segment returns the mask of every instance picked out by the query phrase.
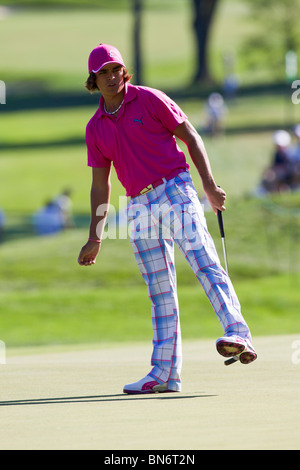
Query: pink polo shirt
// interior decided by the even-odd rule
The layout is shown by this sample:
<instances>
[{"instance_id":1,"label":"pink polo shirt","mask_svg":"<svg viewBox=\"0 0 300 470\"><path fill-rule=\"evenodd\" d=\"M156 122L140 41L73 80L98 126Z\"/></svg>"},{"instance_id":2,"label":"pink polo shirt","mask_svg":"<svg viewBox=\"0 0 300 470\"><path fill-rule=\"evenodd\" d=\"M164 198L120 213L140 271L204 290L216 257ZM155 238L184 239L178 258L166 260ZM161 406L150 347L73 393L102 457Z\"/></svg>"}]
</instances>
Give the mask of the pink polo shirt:
<instances>
[{"instance_id":1,"label":"pink polo shirt","mask_svg":"<svg viewBox=\"0 0 300 470\"><path fill-rule=\"evenodd\" d=\"M146 186L167 175L177 168L189 168L184 153L180 150L173 133L177 126L185 121L187 117L176 103L162 92L151 88L131 85L128 81L125 85L125 94L124 103L117 117L109 116L104 110L104 102L101 96L98 110L87 124L86 133L86 139L88 158L88 166L97 168L102 167L109 167L113 161L118 178L126 190L126 195L131 196L138 193Z\"/></svg>"}]
</instances>

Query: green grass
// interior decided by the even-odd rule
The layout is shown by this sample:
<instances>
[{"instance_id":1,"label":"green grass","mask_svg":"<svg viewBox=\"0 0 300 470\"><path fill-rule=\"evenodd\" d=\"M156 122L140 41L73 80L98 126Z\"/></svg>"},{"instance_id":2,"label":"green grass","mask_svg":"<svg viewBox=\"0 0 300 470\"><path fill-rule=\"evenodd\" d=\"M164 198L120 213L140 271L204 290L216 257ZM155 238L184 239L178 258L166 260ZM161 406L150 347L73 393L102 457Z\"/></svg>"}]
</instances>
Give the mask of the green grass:
<instances>
[{"instance_id":1,"label":"green grass","mask_svg":"<svg viewBox=\"0 0 300 470\"><path fill-rule=\"evenodd\" d=\"M24 213L33 212L44 202L65 187L72 187L75 211L79 213L86 212L89 198L90 172L86 165L86 149L84 143L85 128L86 124L95 111L96 105L86 107L23 111L0 114L0 141L2 146L0 163L2 174L8 184L0 186L0 202L6 211ZM263 128L264 123L275 123L284 128L287 106L282 97L253 97L238 98L235 105L230 106L225 123L225 129L238 131L232 134L226 134L217 139L212 139L203 135L216 180L226 189L229 198L247 194L258 184L263 170L269 163L272 157L272 131ZM189 100L182 99L178 101L194 125L201 130L205 122L205 104L201 99ZM125 193L113 174L113 181L116 188L112 196L112 203L118 206L118 196ZM300 107L289 104L289 120L294 112L294 122L300 121ZM260 126L264 132L239 133L239 129L252 129L256 126ZM195 183L201 194L201 185L194 169L192 169ZM259 105L259 118L256 114ZM186 153L185 146L181 146ZM77 140L81 145L75 144Z\"/></svg>"},{"instance_id":2,"label":"green grass","mask_svg":"<svg viewBox=\"0 0 300 470\"><path fill-rule=\"evenodd\" d=\"M10 97L36 92L33 105L37 104L39 93L61 91L68 89L84 94L87 56L91 48L100 41L112 43L119 47L132 66L131 30L132 18L127 8L118 10L102 9L75 9L21 10L1 22L0 39L7 46L0 51L1 63L5 64L1 78L8 82L7 105L0 108L0 204L7 216L6 234L0 248L0 338L9 346L95 342L140 341L151 339L150 306L146 289L136 266L128 240L105 240L96 264L91 268L82 268L77 263L77 256L87 237L89 218L89 196L91 172L86 163L86 149L84 143L85 125L96 109L98 97L91 97L91 105L66 108L10 110ZM261 335L299 332L300 234L300 194L292 194L266 201L253 199L249 195L258 182L272 155L272 131L277 127L289 127L300 120L300 107L291 104L289 96L283 93L242 95L230 106L225 123L226 133L215 140L203 135L215 178L228 194L224 217L230 274L242 305L243 311L254 335ZM176 8L149 8L145 14L144 46L146 62L146 83L166 90L187 88L192 71L193 59L190 13L186 3L177 1ZM177 250L176 263L183 338L217 337L222 331L211 307L188 265ZM211 53L214 58L213 69L219 80L222 76L222 55L232 48L253 25L248 24L246 11L240 2L230 1L223 2L216 19ZM31 216L43 203L67 187L71 188L76 227L59 235L41 238L34 235ZM201 132L205 122L205 99L182 97L177 100L192 122ZM206 212L207 223L223 262L222 247L215 214ZM116 208L124 191L112 171L112 203ZM200 197L204 194L195 168L191 165L191 172ZM239 56L239 69L248 84L254 76L245 72ZM266 67L265 78L270 80L273 72Z\"/></svg>"},{"instance_id":3,"label":"green grass","mask_svg":"<svg viewBox=\"0 0 300 470\"><path fill-rule=\"evenodd\" d=\"M1 49L0 55L1 63L5 64L5 68L2 72L2 80L9 82L32 81L31 90L47 87L51 89L57 89L61 87L78 90L83 84L87 77L87 60L91 49L101 42L113 44L120 49L129 68L133 68L132 33L133 20L130 8L118 10L97 9L93 10L71 9L25 9L17 11L1 23L0 41L8 46ZM178 15L178 8L154 10L150 9L145 12L145 27L143 39L146 66L151 69L152 65L157 62L161 64L161 75L157 78L161 80L165 70L165 83L169 83L168 67L175 61L178 65L177 70L172 82L178 83L187 76L186 65L190 63L193 57L188 20L189 10L183 4ZM14 41L16 35L21 37L23 41ZM20 93L25 83L19 83ZM188 49L192 50L190 54L185 54ZM151 71L149 70L149 81L151 81Z\"/></svg>"},{"instance_id":4,"label":"green grass","mask_svg":"<svg viewBox=\"0 0 300 470\"><path fill-rule=\"evenodd\" d=\"M60 235L40 238L35 237L7 242L0 247L1 279L0 303L1 319L1 336L8 346L20 345L147 340L151 338L150 306L146 289L138 271L128 240L105 240L96 265L90 268L80 267L76 261L80 249L86 238L86 229L72 229ZM234 203L226 215L227 248L230 274L243 308L244 313L254 335L293 333L299 331L300 323L298 314L300 277L299 270L299 246L300 224L283 218L280 226L275 215L267 212L260 201L245 201ZM219 324L203 291L183 257L176 250L176 263L183 335L186 339L212 337L222 333ZM222 249L215 215L207 213L208 225L222 261ZM299 198L294 202L298 208Z\"/></svg>"},{"instance_id":5,"label":"green grass","mask_svg":"<svg viewBox=\"0 0 300 470\"><path fill-rule=\"evenodd\" d=\"M45 344L147 340L151 337L150 307L146 289L135 264L128 240L105 240L97 265L91 268L80 268L75 261L88 233L90 172L86 165L86 145L61 145L59 141L84 136L84 126L95 108L81 108L13 113L1 116L1 132L8 147L2 150L0 164L3 183L0 187L1 204L7 215L7 233L5 242L0 247L0 310L1 338L10 346ZM258 182L262 171L270 161L272 148L270 132L226 134L216 139L204 138L216 180L227 190L227 210L224 216L230 273L253 334L274 334L299 332L298 308L299 302L299 216L295 217L300 205L299 194L289 195L268 202L252 199L247 196ZM211 307L184 259L177 253L176 262L183 334L185 338L215 337L222 333ZM71 187L76 228L58 236L39 238L34 235L30 217L45 201L65 187ZM243 125L251 124L251 112L247 116L245 105L260 103L262 112L264 100L254 97L252 102L242 99L230 110L232 123L239 123L238 115L243 116ZM201 127L203 102L180 101L194 124ZM222 249L216 219L213 213L207 212L207 221L222 261ZM112 171L112 204L117 207L124 191ZM202 193L200 181L193 166L191 170L200 197ZM15 121L23 131L15 138L11 127ZM25 145L19 149L9 149L9 144ZM40 148L30 147L34 144L46 144ZM279 116L280 100L275 99Z\"/></svg>"},{"instance_id":6,"label":"green grass","mask_svg":"<svg viewBox=\"0 0 300 470\"><path fill-rule=\"evenodd\" d=\"M36 8L28 8L24 0L22 8L14 9L14 14L1 21L0 42L5 45L0 52L0 60L3 65L1 72L1 79L14 86L19 93L25 90L61 89L79 89L85 81L87 73L87 58L91 49L100 42L111 43L120 49L129 67L133 68L133 54L132 35L133 21L130 2L109 2L110 8L93 8L76 8L80 2L74 2L71 8L56 8L49 6L49 2L43 2L43 8L37 8L40 2L33 2ZM158 2L152 0L147 3L143 18L143 32L142 39L145 69L145 80L148 85L167 88L187 85L193 75L195 54L191 4L184 0ZM267 63L254 72L249 73L242 48L244 40L258 28L263 27L249 16L248 6L236 0L223 0L220 4L213 24L209 54L212 60L212 74L219 83L224 77L224 56L232 53L235 58L235 70L239 75L242 84L255 83L260 80L272 82L274 77L274 70L270 69ZM282 70L285 63L282 57ZM282 80L284 80L284 71L282 71Z\"/></svg>"},{"instance_id":7,"label":"green grass","mask_svg":"<svg viewBox=\"0 0 300 470\"><path fill-rule=\"evenodd\" d=\"M69 108L65 107L44 110L40 109L8 112L3 108L0 117L0 140L1 146L18 145L31 145L43 144L44 146L60 142L84 139L85 125L98 107L99 94L92 98L90 106ZM300 122L300 106L292 104L291 95L287 94L239 97L234 104L228 103L227 112L224 119L225 129L229 131L249 131L269 129L273 127L288 127L293 123ZM194 97L193 99L176 98L176 100L182 107L195 126L199 128L205 126L206 116L206 100Z\"/></svg>"},{"instance_id":8,"label":"green grass","mask_svg":"<svg viewBox=\"0 0 300 470\"><path fill-rule=\"evenodd\" d=\"M77 289L76 293L71 289L42 289L1 295L0 303L2 314L1 323L2 337L8 347L53 344L128 342L152 340L150 313L150 306L144 286L105 288L99 286L91 288L87 279L87 288ZM299 296L295 291L293 283L284 276L278 276L248 282L236 282L235 287L242 305L244 315L254 336L263 335L294 334L299 332L299 316L298 312ZM223 333L217 320L201 289L196 286L192 287L185 285L178 288L180 307L181 327L184 340L193 339L216 338ZM276 295L272 294L273 289L280 290ZM298 289L300 280L298 275L297 281Z\"/></svg>"}]
</instances>

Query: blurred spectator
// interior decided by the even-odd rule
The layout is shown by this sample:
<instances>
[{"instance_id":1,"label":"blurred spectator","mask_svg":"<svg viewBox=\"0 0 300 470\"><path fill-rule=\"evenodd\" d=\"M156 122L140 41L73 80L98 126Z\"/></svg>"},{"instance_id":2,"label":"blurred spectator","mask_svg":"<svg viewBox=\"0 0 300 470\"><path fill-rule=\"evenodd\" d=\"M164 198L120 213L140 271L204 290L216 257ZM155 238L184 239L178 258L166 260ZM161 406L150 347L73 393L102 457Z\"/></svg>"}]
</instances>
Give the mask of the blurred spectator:
<instances>
[{"instance_id":1,"label":"blurred spectator","mask_svg":"<svg viewBox=\"0 0 300 470\"><path fill-rule=\"evenodd\" d=\"M64 226L64 219L61 211L57 205L52 201L50 201L45 204L45 206L35 213L33 217L33 223L36 231L38 235L47 235L56 233L62 230Z\"/></svg>"},{"instance_id":2,"label":"blurred spectator","mask_svg":"<svg viewBox=\"0 0 300 470\"><path fill-rule=\"evenodd\" d=\"M238 79L236 75L234 74L229 74L225 79L223 83L223 88L224 94L226 99L230 100L234 100L236 97L237 92L239 85Z\"/></svg>"},{"instance_id":3,"label":"blurred spectator","mask_svg":"<svg viewBox=\"0 0 300 470\"><path fill-rule=\"evenodd\" d=\"M3 238L5 222L6 221L4 212L1 208L0 210L0 243L3 239Z\"/></svg>"},{"instance_id":4,"label":"blurred spectator","mask_svg":"<svg viewBox=\"0 0 300 470\"><path fill-rule=\"evenodd\" d=\"M72 212L71 189L66 189L59 195L53 199L49 201L38 211L33 215L33 221L37 234L42 235L56 233L64 229L69 228L74 226Z\"/></svg>"},{"instance_id":5,"label":"blurred spectator","mask_svg":"<svg viewBox=\"0 0 300 470\"><path fill-rule=\"evenodd\" d=\"M217 135L223 131L223 118L227 112L227 108L224 102L224 100L221 94L215 92L210 94L207 101L206 111L207 115L207 123L205 129L206 132L213 136Z\"/></svg>"},{"instance_id":6,"label":"blurred spectator","mask_svg":"<svg viewBox=\"0 0 300 470\"><path fill-rule=\"evenodd\" d=\"M296 138L297 142L295 147L293 149L293 159L294 159L300 162L300 124L298 124L294 129L294 134Z\"/></svg>"},{"instance_id":7,"label":"blurred spectator","mask_svg":"<svg viewBox=\"0 0 300 470\"><path fill-rule=\"evenodd\" d=\"M226 99L232 101L235 99L239 85L238 77L235 71L236 56L234 51L230 51L223 55L224 78L223 85L223 92Z\"/></svg>"},{"instance_id":8,"label":"blurred spectator","mask_svg":"<svg viewBox=\"0 0 300 470\"><path fill-rule=\"evenodd\" d=\"M291 155L292 167L292 189L295 190L300 190L300 124L298 124L294 129L294 134L296 138L296 145L292 147Z\"/></svg>"},{"instance_id":9,"label":"blurred spectator","mask_svg":"<svg viewBox=\"0 0 300 470\"><path fill-rule=\"evenodd\" d=\"M273 153L272 162L269 168L264 172L261 184L257 191L257 195L265 193L281 192L292 189L291 188L293 172L291 145L291 138L289 133L284 130L278 130L273 135L274 150Z\"/></svg>"},{"instance_id":10,"label":"blurred spectator","mask_svg":"<svg viewBox=\"0 0 300 470\"><path fill-rule=\"evenodd\" d=\"M57 206L58 210L60 210L63 218L63 227L65 228L69 228L74 226L74 223L72 213L72 209L71 190L69 189L64 190L60 195L53 199L53 204Z\"/></svg>"}]
</instances>

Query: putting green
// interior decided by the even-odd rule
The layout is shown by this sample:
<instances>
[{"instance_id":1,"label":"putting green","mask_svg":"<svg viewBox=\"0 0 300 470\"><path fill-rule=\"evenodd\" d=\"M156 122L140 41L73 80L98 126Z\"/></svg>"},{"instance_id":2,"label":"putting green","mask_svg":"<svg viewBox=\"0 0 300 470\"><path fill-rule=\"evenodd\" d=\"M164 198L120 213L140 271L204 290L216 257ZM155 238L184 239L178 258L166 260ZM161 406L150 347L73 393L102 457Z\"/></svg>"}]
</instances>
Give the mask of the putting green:
<instances>
[{"instance_id":1,"label":"putting green","mask_svg":"<svg viewBox=\"0 0 300 470\"><path fill-rule=\"evenodd\" d=\"M0 366L1 384L0 398L1 414L0 446L2 450L30 450L49 449L154 450L249 449L299 449L300 419L299 401L300 363L300 335L288 336L255 338L254 344L258 353L258 361L248 366L238 363L225 368L222 358L216 353L214 341L183 342L184 362L182 376L183 392L138 396L127 396L122 393L122 385L139 379L148 372L152 344L116 345L93 345L89 346L36 348L17 350L7 350L6 364Z\"/></svg>"}]
</instances>

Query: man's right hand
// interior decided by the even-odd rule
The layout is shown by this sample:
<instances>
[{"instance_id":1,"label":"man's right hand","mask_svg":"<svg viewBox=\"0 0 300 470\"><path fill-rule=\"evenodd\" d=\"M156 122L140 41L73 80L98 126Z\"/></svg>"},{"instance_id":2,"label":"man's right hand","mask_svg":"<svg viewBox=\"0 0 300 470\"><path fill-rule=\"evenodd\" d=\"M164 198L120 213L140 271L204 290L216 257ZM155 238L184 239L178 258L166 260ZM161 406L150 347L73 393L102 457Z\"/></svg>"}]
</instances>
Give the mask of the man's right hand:
<instances>
[{"instance_id":1,"label":"man's right hand","mask_svg":"<svg viewBox=\"0 0 300 470\"><path fill-rule=\"evenodd\" d=\"M84 266L89 266L95 264L96 260L96 258L100 250L100 243L95 242L91 241L88 241L82 248L79 255L78 260L79 265Z\"/></svg>"}]
</instances>

